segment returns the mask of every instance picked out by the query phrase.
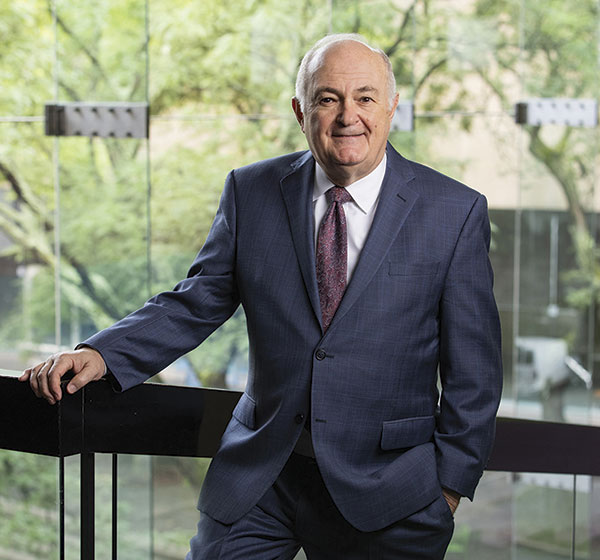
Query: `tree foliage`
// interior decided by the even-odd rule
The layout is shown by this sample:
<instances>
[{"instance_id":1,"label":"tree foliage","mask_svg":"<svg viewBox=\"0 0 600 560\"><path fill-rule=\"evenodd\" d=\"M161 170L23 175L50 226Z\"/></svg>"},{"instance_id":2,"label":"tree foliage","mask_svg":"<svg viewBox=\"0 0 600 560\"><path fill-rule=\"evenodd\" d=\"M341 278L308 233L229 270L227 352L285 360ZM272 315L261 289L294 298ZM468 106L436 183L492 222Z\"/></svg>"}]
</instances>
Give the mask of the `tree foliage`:
<instances>
[{"instance_id":1,"label":"tree foliage","mask_svg":"<svg viewBox=\"0 0 600 560\"><path fill-rule=\"evenodd\" d=\"M595 96L597 86L596 31L597 3L587 0L567 8L563 0L544 3L479 0L459 11L443 2L417 0L335 3L332 14L324 3L311 0L290 4L284 11L275 0L191 3L186 0L108 2L36 1L24 7L2 6L1 21L4 42L0 63L5 78L0 95L0 114L40 116L44 101L116 100L135 101L149 99L152 116L151 141L72 138L55 141L42 135L40 122L3 125L4 141L0 149L1 196L0 227L14 242L3 254L25 264L38 263L42 267L26 298L33 326L29 334L14 328L15 322L6 321L14 338L53 339L52 311L56 224L60 222L62 321L66 332L73 321L83 322L83 333L107 326L138 306L154 291L168 288L182 276L207 234L227 170L234 166L306 147L289 108L296 66L305 50L328 30L360 32L390 55L402 97L414 98L418 113L458 111L471 107L484 111L495 104L510 112L518 94L541 96ZM587 133L570 128L530 127L526 129L530 155L563 190L577 233L575 240L591 236L585 215L594 185L592 144ZM407 134L395 134L392 141L424 159L431 120L419 119L419 148ZM215 353L243 347L235 334L230 345L215 344ZM209 345L199 359L217 364ZM54 167L59 161L59 198L54 189ZM227 357L222 358L220 371L227 367ZM579 252L591 244L583 240ZM467 130L472 119L463 119Z\"/></svg>"},{"instance_id":2,"label":"tree foliage","mask_svg":"<svg viewBox=\"0 0 600 560\"><path fill-rule=\"evenodd\" d=\"M468 131L474 122L471 113L512 112L514 103L526 97L598 97L597 4L596 0L566 1L475 0L459 4L438 0L319 1L233 0L229 1L145 0L32 0L0 3L0 115L22 117L18 123L0 122L0 232L10 240L0 254L0 262L18 263L25 272L12 301L1 310L0 345L8 348L24 340L40 343L54 340L55 270L60 262L62 343L71 343L69 334L88 334L108 325L138 307L153 292L169 288L182 277L207 235L226 174L231 168L307 146L289 107L296 69L305 50L327 32L359 32L390 55L401 97L414 100L418 115L417 133L393 133L394 145L426 162L432 141L441 130L439 114L462 113L461 127ZM573 245L580 267L568 277L573 284L570 304L583 308L600 299L600 256L587 213L592 208L598 133L568 127L523 127L529 159L535 172L560 187L572 218ZM45 137L40 119L46 101L149 101L152 116L150 141ZM31 457L0 456L0 495L50 511L55 503L54 471ZM231 361L248 351L243 313L239 313L188 358L198 376L206 384L224 386ZM26 535L29 543L53 543L54 527L48 533L31 535L35 514L23 507L0 527L0 540ZM48 549L29 550L48 558ZM60 257L55 253L55 239L60 238Z\"/></svg>"}]
</instances>

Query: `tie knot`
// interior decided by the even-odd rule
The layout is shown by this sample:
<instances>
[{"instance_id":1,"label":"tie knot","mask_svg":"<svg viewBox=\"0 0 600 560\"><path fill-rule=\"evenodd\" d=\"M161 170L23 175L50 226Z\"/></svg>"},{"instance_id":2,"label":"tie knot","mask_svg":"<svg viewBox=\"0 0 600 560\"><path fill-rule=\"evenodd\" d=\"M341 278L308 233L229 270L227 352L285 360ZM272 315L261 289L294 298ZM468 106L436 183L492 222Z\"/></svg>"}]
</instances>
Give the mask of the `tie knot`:
<instances>
[{"instance_id":1,"label":"tie knot","mask_svg":"<svg viewBox=\"0 0 600 560\"><path fill-rule=\"evenodd\" d=\"M330 204L333 202L343 203L352 201L353 199L349 192L343 187L333 186L325 193L328 204Z\"/></svg>"}]
</instances>

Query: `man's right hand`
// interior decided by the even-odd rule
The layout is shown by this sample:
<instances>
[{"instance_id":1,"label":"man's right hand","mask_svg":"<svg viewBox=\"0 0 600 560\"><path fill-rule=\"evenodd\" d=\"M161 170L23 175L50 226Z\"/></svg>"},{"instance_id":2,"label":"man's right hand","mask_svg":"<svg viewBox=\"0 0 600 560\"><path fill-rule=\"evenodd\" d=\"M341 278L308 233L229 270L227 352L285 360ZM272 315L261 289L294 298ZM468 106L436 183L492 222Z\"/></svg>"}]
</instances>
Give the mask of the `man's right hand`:
<instances>
[{"instance_id":1,"label":"man's right hand","mask_svg":"<svg viewBox=\"0 0 600 560\"><path fill-rule=\"evenodd\" d=\"M36 396L47 400L51 405L62 399L61 378L68 372L73 370L74 376L67 385L66 390L70 395L90 382L102 378L106 371L106 365L100 353L92 348L85 347L75 351L58 353L51 356L45 361L25 370L18 380L24 382L29 381L31 387Z\"/></svg>"}]
</instances>

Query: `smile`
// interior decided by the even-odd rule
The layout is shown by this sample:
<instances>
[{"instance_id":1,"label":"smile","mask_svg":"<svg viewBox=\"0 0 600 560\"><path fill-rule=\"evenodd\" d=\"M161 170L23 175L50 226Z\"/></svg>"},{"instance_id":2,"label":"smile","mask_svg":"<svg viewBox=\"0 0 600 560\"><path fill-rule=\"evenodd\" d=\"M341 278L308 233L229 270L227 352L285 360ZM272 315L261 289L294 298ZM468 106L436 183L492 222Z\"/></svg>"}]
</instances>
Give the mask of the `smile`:
<instances>
[{"instance_id":1,"label":"smile","mask_svg":"<svg viewBox=\"0 0 600 560\"><path fill-rule=\"evenodd\" d=\"M337 138L349 138L349 139L353 138L357 138L365 135L363 134L365 133L359 133L357 134L333 134L332 137Z\"/></svg>"}]
</instances>

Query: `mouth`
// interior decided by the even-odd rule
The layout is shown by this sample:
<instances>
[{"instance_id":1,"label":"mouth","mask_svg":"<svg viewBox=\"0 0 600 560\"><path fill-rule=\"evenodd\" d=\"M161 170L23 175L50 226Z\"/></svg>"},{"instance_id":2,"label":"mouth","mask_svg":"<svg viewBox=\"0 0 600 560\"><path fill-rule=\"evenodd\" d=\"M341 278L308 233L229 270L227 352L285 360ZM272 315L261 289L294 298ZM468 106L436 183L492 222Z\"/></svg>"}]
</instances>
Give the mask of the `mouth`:
<instances>
[{"instance_id":1,"label":"mouth","mask_svg":"<svg viewBox=\"0 0 600 560\"><path fill-rule=\"evenodd\" d=\"M341 134L337 133L339 134L332 134L333 139L334 138L349 139L358 138L364 136L364 133L348 134Z\"/></svg>"}]
</instances>

